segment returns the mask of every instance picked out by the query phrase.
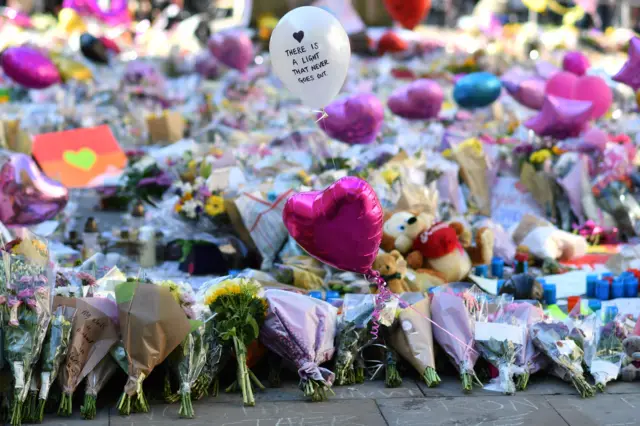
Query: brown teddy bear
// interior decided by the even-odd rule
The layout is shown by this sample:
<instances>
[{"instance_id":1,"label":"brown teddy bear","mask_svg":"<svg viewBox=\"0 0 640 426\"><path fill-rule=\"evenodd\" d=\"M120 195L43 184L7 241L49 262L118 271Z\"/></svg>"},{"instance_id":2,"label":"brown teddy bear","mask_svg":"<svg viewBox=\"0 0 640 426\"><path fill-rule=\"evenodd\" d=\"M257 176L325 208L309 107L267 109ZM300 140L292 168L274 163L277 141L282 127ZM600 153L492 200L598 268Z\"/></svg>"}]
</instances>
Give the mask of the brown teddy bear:
<instances>
[{"instance_id":1,"label":"brown teddy bear","mask_svg":"<svg viewBox=\"0 0 640 426\"><path fill-rule=\"evenodd\" d=\"M640 336L629 336L624 340L623 345L626 356L623 362L623 366L620 372L622 380L627 381L633 381L640 377Z\"/></svg>"},{"instance_id":2,"label":"brown teddy bear","mask_svg":"<svg viewBox=\"0 0 640 426\"><path fill-rule=\"evenodd\" d=\"M407 264L401 253L396 250L394 250L389 253L379 253L373 264L373 269L380 272L381 276L386 282L390 291L394 293L402 293L411 291L411 288L405 279L405 275L407 270ZM372 289L374 292L378 289Z\"/></svg>"},{"instance_id":3,"label":"brown teddy bear","mask_svg":"<svg viewBox=\"0 0 640 426\"><path fill-rule=\"evenodd\" d=\"M462 224L455 222L451 224L443 223L433 224L434 218L429 214L401 211L387 217L383 227L383 239L382 248L388 252L393 241L393 247L406 256L407 264L418 273L430 275L436 280L442 280L443 283L460 281L468 275L473 264L489 264L493 255L494 238L493 233L489 228L480 228L476 234L476 246L471 245L471 235Z\"/></svg>"}]
</instances>

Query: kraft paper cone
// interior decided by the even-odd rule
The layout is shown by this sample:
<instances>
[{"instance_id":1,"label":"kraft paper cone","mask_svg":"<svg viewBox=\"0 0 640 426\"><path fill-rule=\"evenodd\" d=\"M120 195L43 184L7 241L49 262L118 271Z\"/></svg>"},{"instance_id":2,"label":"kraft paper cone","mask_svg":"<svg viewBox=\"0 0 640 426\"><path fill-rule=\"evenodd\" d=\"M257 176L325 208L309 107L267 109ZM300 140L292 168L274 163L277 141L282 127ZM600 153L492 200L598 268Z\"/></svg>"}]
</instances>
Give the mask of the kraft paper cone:
<instances>
[{"instance_id":1,"label":"kraft paper cone","mask_svg":"<svg viewBox=\"0 0 640 426\"><path fill-rule=\"evenodd\" d=\"M490 216L491 199L490 194L490 184L488 181L488 170L487 161L483 153L479 153L471 146L466 146L462 144L454 149L453 153L453 157L460 167L461 174L464 181L469 188L471 194L480 213L486 216Z\"/></svg>"},{"instance_id":2,"label":"kraft paper cone","mask_svg":"<svg viewBox=\"0 0 640 426\"><path fill-rule=\"evenodd\" d=\"M191 326L184 312L167 288L151 284L143 284L135 282L126 282L116 286L116 297L121 327L122 339L128 358L129 368L129 379L125 387L125 392L132 396L136 394L137 378L149 375L155 366L159 365L184 339L190 331Z\"/></svg>"},{"instance_id":3,"label":"kraft paper cone","mask_svg":"<svg viewBox=\"0 0 640 426\"><path fill-rule=\"evenodd\" d=\"M413 309L407 308L401 311L399 317L399 325L395 331L391 334L391 342L396 351L416 369L418 373L422 374L428 366L435 369L435 361L432 328L431 323L420 315L431 317L429 297L428 297L412 305Z\"/></svg>"},{"instance_id":4,"label":"kraft paper cone","mask_svg":"<svg viewBox=\"0 0 640 426\"><path fill-rule=\"evenodd\" d=\"M526 162L521 169L521 183L529 190L536 201L543 209L548 214L555 216L553 192L553 187L554 179L546 173L542 171L536 171L532 165Z\"/></svg>"}]
</instances>

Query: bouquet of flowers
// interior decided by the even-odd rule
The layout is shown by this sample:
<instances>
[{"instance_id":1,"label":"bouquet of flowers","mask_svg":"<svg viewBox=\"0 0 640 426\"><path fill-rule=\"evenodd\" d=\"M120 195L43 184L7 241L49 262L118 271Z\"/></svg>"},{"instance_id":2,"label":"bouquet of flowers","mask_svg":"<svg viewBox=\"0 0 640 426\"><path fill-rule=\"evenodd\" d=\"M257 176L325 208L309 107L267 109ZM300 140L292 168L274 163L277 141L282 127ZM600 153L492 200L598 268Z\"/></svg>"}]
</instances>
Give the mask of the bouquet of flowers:
<instances>
[{"instance_id":1,"label":"bouquet of flowers","mask_svg":"<svg viewBox=\"0 0 640 426\"><path fill-rule=\"evenodd\" d=\"M462 298L444 291L434 293L431 305L431 317L435 323L440 325L433 328L433 334L436 340L452 360L459 372L464 391L471 392L474 381L481 386L481 384L474 371L474 367L479 355L473 348L475 343L474 336L474 322L470 319L468 310Z\"/></svg>"},{"instance_id":2,"label":"bouquet of flowers","mask_svg":"<svg viewBox=\"0 0 640 426\"><path fill-rule=\"evenodd\" d=\"M590 364L590 372L595 380L595 385L597 389L603 392L608 382L617 379L624 359L626 355L623 342L627 336L627 331L619 320L614 319L602 326L597 334L596 339L597 343L595 353Z\"/></svg>"},{"instance_id":3,"label":"bouquet of flowers","mask_svg":"<svg viewBox=\"0 0 640 426\"><path fill-rule=\"evenodd\" d=\"M99 392L117 371L118 366L108 353L87 376L85 384L85 391L84 402L81 408L81 414L84 420L93 420L96 416L96 403Z\"/></svg>"},{"instance_id":4,"label":"bouquet of flowers","mask_svg":"<svg viewBox=\"0 0 640 426\"><path fill-rule=\"evenodd\" d=\"M51 317L51 286L54 282L52 272L49 268L49 253L47 245L26 231L21 238L11 242L0 251L2 258L0 264L0 294L6 295L6 307L8 315L3 315L7 321L3 326L3 345L4 359L10 366L14 382L11 403L11 425L20 425L23 417L23 404L29 391L32 375L45 339Z\"/></svg>"},{"instance_id":5,"label":"bouquet of flowers","mask_svg":"<svg viewBox=\"0 0 640 426\"><path fill-rule=\"evenodd\" d=\"M218 374L226 365L232 354L229 345L224 344L218 339L214 330L215 325L212 319L205 323L205 328L203 337L207 350L206 360L202 370L191 389L191 395L192 399L198 400L207 395L211 392L212 396L217 396L219 391Z\"/></svg>"},{"instance_id":6,"label":"bouquet of flowers","mask_svg":"<svg viewBox=\"0 0 640 426\"><path fill-rule=\"evenodd\" d=\"M194 418L194 413L191 401L191 389L202 370L206 361L208 348L203 337L205 328L198 323L192 322L192 324L196 324L195 328L187 335L185 339L173 352L169 359L169 364L179 378L180 385L178 396L181 401L181 406L179 411L179 415L184 418ZM175 283L171 281L164 281L157 284L167 288L182 308L185 314L189 320L195 320L195 313L193 307L195 300L192 288L187 284L179 283Z\"/></svg>"},{"instance_id":7,"label":"bouquet of flowers","mask_svg":"<svg viewBox=\"0 0 640 426\"><path fill-rule=\"evenodd\" d=\"M568 326L560 322L540 322L530 326L530 335L535 345L548 357L554 362L555 366L563 376L571 382L583 398L593 396L595 393L594 388L586 381L582 367L583 357L583 352L578 346L575 341L570 338L570 330Z\"/></svg>"},{"instance_id":8,"label":"bouquet of flowers","mask_svg":"<svg viewBox=\"0 0 640 426\"><path fill-rule=\"evenodd\" d=\"M511 303L504 306L501 313L502 321L509 323L515 323L525 327L524 341L522 350L518 353L515 360L515 364L518 368L515 369L517 390L525 390L531 375L545 368L547 363L547 359L543 355L535 346L529 334L526 330L532 325L541 321L544 317L544 312L540 307L529 303Z\"/></svg>"},{"instance_id":9,"label":"bouquet of flowers","mask_svg":"<svg viewBox=\"0 0 640 426\"><path fill-rule=\"evenodd\" d=\"M238 366L237 373L237 384L242 392L244 404L250 406L256 405L251 384L252 382L261 389L263 386L247 365L247 347L258 338L261 324L265 321L267 306L267 301L258 294L262 287L256 281L242 278L235 278L221 281L209 289L205 297L205 302L215 316L215 323L213 331L218 341L232 342Z\"/></svg>"},{"instance_id":10,"label":"bouquet of flowers","mask_svg":"<svg viewBox=\"0 0 640 426\"><path fill-rule=\"evenodd\" d=\"M397 324L391 335L391 342L400 355L409 362L417 370L421 377L429 387L437 386L440 382L440 378L436 372L435 365L433 336L431 322L426 319L431 317L431 309L429 297L428 297L400 311Z\"/></svg>"},{"instance_id":11,"label":"bouquet of flowers","mask_svg":"<svg viewBox=\"0 0 640 426\"><path fill-rule=\"evenodd\" d=\"M263 344L278 355L295 366L301 379L299 387L303 391L305 396L311 398L313 402L325 400L335 377L334 373L318 365L330 360L334 353L334 340L336 332L337 314L336 308L325 302L304 295L282 290L271 289L264 292L269 307L268 312L260 333L260 338Z\"/></svg>"},{"instance_id":12,"label":"bouquet of flowers","mask_svg":"<svg viewBox=\"0 0 640 426\"><path fill-rule=\"evenodd\" d=\"M135 281L128 281L116 285L115 292L118 309L123 346L127 356L128 368L128 379L124 391L117 404L119 412L123 415L128 415L132 412L148 412L149 407L144 394L142 384L154 368L165 360L168 355L184 340L190 330L190 324L184 312L167 287Z\"/></svg>"},{"instance_id":13,"label":"bouquet of flowers","mask_svg":"<svg viewBox=\"0 0 640 426\"><path fill-rule=\"evenodd\" d=\"M43 420L45 405L48 398L51 386L56 380L61 365L67 355L71 336L72 326L76 312L75 308L67 306L58 306L54 313L48 336L43 348L41 357L40 378L40 391L38 397L36 413L33 420L39 423Z\"/></svg>"},{"instance_id":14,"label":"bouquet of flowers","mask_svg":"<svg viewBox=\"0 0 640 426\"><path fill-rule=\"evenodd\" d=\"M108 209L112 208L119 209L125 208L133 200L137 198L154 206L154 201L161 199L164 194L170 187L173 182L172 176L158 167L155 163L141 166L139 162L127 168L122 178L122 185L118 186L103 187L98 191L101 196L100 204L103 209Z\"/></svg>"},{"instance_id":15,"label":"bouquet of flowers","mask_svg":"<svg viewBox=\"0 0 640 426\"><path fill-rule=\"evenodd\" d=\"M342 322L336 340L337 344L334 369L335 373L335 384L340 386L344 385L348 385L356 383L356 376L361 375L364 379L364 372L356 374L356 370L354 367L358 354L359 349L371 338L369 331L368 325L372 317L375 305L373 295L346 294L343 307Z\"/></svg>"},{"instance_id":16,"label":"bouquet of flowers","mask_svg":"<svg viewBox=\"0 0 640 426\"><path fill-rule=\"evenodd\" d=\"M480 350L485 359L498 369L499 374L498 381L498 388L505 394L511 395L515 393L516 387L513 378L515 371L515 365L517 356L521 353L524 345L524 337L527 330L526 326L515 321L511 321L513 317L503 314L500 310L489 317L490 322L478 321L475 324L475 335L476 345Z\"/></svg>"},{"instance_id":17,"label":"bouquet of flowers","mask_svg":"<svg viewBox=\"0 0 640 426\"><path fill-rule=\"evenodd\" d=\"M118 340L117 321L117 307L113 301L107 298L94 297L90 298L80 298L74 299L77 312L73 325L73 332L66 361L60 373L60 377L63 393L58 412L59 416L70 416L72 412L73 393L82 380L88 375L109 352L110 348Z\"/></svg>"}]
</instances>

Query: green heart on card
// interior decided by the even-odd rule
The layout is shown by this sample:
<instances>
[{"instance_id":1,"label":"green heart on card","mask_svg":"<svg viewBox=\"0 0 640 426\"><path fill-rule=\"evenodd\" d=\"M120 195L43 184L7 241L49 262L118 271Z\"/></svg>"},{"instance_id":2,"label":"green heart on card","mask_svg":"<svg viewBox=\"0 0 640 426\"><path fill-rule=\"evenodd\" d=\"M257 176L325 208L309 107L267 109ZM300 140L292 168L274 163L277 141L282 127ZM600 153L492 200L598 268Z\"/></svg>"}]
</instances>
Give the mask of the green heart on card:
<instances>
[{"instance_id":1,"label":"green heart on card","mask_svg":"<svg viewBox=\"0 0 640 426\"><path fill-rule=\"evenodd\" d=\"M91 149L87 148L82 148L81 150L75 151L68 150L63 152L63 158L66 163L74 167L81 169L85 171L89 171L97 161L97 157L95 152Z\"/></svg>"}]
</instances>

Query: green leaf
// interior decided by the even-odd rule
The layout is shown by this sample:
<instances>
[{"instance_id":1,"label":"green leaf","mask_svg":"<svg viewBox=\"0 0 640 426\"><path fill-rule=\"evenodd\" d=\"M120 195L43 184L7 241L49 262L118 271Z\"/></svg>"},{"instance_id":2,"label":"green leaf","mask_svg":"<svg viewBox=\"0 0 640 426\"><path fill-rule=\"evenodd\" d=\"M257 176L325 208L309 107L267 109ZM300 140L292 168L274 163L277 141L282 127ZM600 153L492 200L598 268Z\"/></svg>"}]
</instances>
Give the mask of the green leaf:
<instances>
[{"instance_id":1,"label":"green leaf","mask_svg":"<svg viewBox=\"0 0 640 426\"><path fill-rule=\"evenodd\" d=\"M259 326L255 319L249 313L246 318L246 323L250 326L251 326L253 333L253 338L252 340L258 337L259 333Z\"/></svg>"}]
</instances>

